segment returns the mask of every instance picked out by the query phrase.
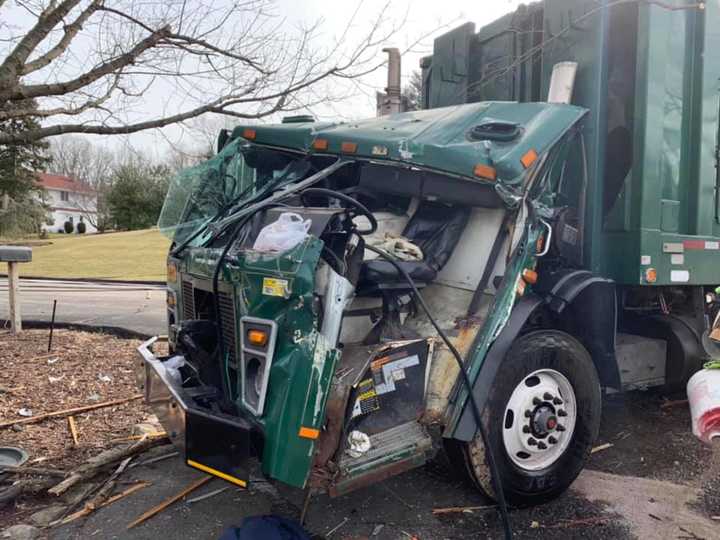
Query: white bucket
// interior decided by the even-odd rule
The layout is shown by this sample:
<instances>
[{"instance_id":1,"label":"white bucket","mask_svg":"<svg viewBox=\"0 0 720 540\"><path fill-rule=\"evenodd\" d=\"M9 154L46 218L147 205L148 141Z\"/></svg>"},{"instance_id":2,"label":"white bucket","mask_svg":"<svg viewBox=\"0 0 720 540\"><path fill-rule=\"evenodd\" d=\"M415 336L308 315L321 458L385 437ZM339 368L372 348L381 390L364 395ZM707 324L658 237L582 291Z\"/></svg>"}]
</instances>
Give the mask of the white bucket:
<instances>
[{"instance_id":1,"label":"white bucket","mask_svg":"<svg viewBox=\"0 0 720 540\"><path fill-rule=\"evenodd\" d=\"M687 390L692 419L692 427L694 435L708 444L714 439L720 443L720 369L703 369L694 375L688 382Z\"/></svg>"}]
</instances>

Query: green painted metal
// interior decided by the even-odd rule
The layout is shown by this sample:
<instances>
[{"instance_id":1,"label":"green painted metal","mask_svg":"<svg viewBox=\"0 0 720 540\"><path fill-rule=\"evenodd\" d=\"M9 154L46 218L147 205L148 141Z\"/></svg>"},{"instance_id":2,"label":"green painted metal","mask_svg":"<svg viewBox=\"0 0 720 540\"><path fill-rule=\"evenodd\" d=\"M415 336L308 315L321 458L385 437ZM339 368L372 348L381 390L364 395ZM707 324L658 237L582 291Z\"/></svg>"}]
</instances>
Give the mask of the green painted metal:
<instances>
[{"instance_id":1,"label":"green painted metal","mask_svg":"<svg viewBox=\"0 0 720 540\"><path fill-rule=\"evenodd\" d=\"M473 174L477 164L493 165L498 171L498 180L508 185L518 184L524 175L525 168L521 162L521 157L533 148L540 155L553 146L571 125L576 124L587 112L579 107L537 103L518 104L494 102L486 102L404 113L350 123L323 123L264 125L252 126L256 134L254 142L302 152L312 152L312 142L317 139L328 140L328 150L322 153L341 154L342 142L358 143L354 156L427 168L477 181L483 181ZM477 125L494 120L516 123L522 128L520 136L512 142L473 141L467 135ZM232 138L241 137L247 126L240 126L233 131Z\"/></svg>"},{"instance_id":2,"label":"green painted metal","mask_svg":"<svg viewBox=\"0 0 720 540\"><path fill-rule=\"evenodd\" d=\"M657 270L657 285L709 285L717 283L720 250L714 248L720 239L720 198L718 194L717 152L720 106L720 38L720 3L707 1L702 9L691 0L670 0L664 3L620 2L609 0L545 0L500 18L480 29L470 41L468 79L453 81L457 87L469 86L468 101L479 99L542 100L546 96L553 67L557 62L574 61L580 64L572 103L590 110L585 126L588 158L588 188L585 237L586 268L623 284L647 285L644 272L651 267ZM668 242L698 246L704 241L707 248L686 251L682 259L663 249ZM448 52L440 46L440 54L423 60L426 71L441 71ZM435 79L427 78L428 102L443 104L448 92L434 88ZM528 30L538 41L529 44L520 40ZM688 281L673 279L674 273L689 273ZM530 70L528 62L542 70ZM615 196L614 183L620 187ZM528 89L540 87L539 93Z\"/></svg>"},{"instance_id":3,"label":"green painted metal","mask_svg":"<svg viewBox=\"0 0 720 540\"><path fill-rule=\"evenodd\" d=\"M220 277L225 282L231 284L235 293L237 320L236 334L239 330L239 318L246 315L276 321L278 331L263 415L254 419L262 426L264 439L262 471L269 476L292 486L304 487L311 467L315 441L298 435L301 427L320 429L325 417L325 408L331 381L340 352L327 344L322 335L318 333L313 291L316 270L323 244L319 239L311 238L288 252L276 255L243 252L236 257L227 257ZM221 250L194 247L188 249L181 272L210 280ZM287 293L284 297L272 296L263 293L263 281L266 277L287 280ZM238 406L248 417L254 417L251 412L243 408L239 396L234 396ZM241 383L239 370L237 384L239 389Z\"/></svg>"}]
</instances>

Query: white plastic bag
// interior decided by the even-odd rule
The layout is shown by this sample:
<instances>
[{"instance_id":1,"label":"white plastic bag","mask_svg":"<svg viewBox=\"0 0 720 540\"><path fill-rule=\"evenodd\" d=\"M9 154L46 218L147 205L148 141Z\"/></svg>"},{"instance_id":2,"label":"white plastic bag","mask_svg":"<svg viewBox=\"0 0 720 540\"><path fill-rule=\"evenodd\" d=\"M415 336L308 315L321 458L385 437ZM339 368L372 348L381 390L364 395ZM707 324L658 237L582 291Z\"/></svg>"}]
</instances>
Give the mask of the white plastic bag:
<instances>
[{"instance_id":1,"label":"white plastic bag","mask_svg":"<svg viewBox=\"0 0 720 540\"><path fill-rule=\"evenodd\" d=\"M301 243L307 237L311 224L311 220L303 221L303 217L295 213L287 212L281 214L276 221L265 226L260 232L253 246L253 250L264 252L281 252L289 250Z\"/></svg>"}]
</instances>

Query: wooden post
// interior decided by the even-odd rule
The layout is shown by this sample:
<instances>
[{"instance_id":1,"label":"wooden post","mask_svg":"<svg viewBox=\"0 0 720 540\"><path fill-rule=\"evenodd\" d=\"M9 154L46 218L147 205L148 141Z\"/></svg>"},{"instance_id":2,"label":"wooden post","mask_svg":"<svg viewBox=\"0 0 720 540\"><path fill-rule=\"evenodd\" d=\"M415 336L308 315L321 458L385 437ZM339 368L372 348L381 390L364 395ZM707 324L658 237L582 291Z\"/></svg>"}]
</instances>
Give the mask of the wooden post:
<instances>
[{"instance_id":1,"label":"wooden post","mask_svg":"<svg viewBox=\"0 0 720 540\"><path fill-rule=\"evenodd\" d=\"M9 310L12 335L18 335L22 330L22 324L20 307L19 288L19 281L20 277L19 272L19 262L8 262L8 278L9 300Z\"/></svg>"}]
</instances>

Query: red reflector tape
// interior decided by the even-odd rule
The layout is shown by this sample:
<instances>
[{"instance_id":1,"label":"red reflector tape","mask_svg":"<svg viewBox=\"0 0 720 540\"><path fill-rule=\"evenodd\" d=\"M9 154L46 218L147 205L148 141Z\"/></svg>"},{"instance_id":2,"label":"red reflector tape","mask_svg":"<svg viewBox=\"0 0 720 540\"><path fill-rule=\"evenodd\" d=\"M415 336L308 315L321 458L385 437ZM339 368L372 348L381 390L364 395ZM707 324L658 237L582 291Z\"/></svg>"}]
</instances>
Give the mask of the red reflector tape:
<instances>
[{"instance_id":1,"label":"red reflector tape","mask_svg":"<svg viewBox=\"0 0 720 540\"><path fill-rule=\"evenodd\" d=\"M706 250L706 245L705 247L706 242L702 240L683 240L683 245L686 250Z\"/></svg>"}]
</instances>

